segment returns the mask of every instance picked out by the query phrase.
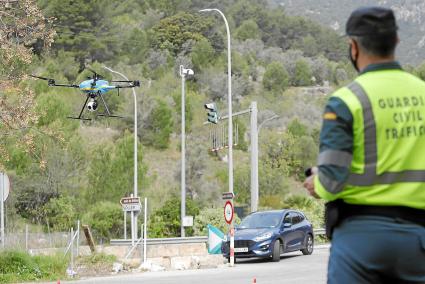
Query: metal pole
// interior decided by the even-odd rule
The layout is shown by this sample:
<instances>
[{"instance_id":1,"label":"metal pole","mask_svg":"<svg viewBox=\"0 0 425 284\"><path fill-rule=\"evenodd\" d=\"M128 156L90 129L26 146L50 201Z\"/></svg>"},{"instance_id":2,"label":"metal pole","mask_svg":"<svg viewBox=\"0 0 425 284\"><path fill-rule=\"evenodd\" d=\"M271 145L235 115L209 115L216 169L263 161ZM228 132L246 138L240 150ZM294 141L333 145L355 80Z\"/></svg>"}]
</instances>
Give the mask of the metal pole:
<instances>
[{"instance_id":1,"label":"metal pole","mask_svg":"<svg viewBox=\"0 0 425 284\"><path fill-rule=\"evenodd\" d=\"M134 211L131 211L131 240L132 246L134 246L135 240L135 234L134 230L135 226L134 221L135 223ZM131 194L130 197L133 197L133 194Z\"/></svg>"},{"instance_id":2,"label":"metal pole","mask_svg":"<svg viewBox=\"0 0 425 284\"><path fill-rule=\"evenodd\" d=\"M74 248L74 235L73 231L74 232L73 228L71 228L71 245L70 254L71 260L70 267L71 273L71 277L73 277L73 272L74 262L73 264L74 258L73 260L74 256L73 252Z\"/></svg>"},{"instance_id":3,"label":"metal pole","mask_svg":"<svg viewBox=\"0 0 425 284\"><path fill-rule=\"evenodd\" d=\"M258 128L257 115L258 111L257 106L257 102L251 102L251 117L250 121L251 125L250 127L251 139L251 212L254 212L258 210L258 199L259 195L258 184L259 186L258 177L258 133L257 126Z\"/></svg>"},{"instance_id":4,"label":"metal pole","mask_svg":"<svg viewBox=\"0 0 425 284\"><path fill-rule=\"evenodd\" d=\"M79 254L79 247L80 231L80 220L78 220L77 223L77 234L76 249L76 255L78 258Z\"/></svg>"},{"instance_id":5,"label":"metal pole","mask_svg":"<svg viewBox=\"0 0 425 284\"><path fill-rule=\"evenodd\" d=\"M4 222L4 189L5 185L4 180L4 173L1 173L1 186L0 197L1 201L0 204L1 208L0 209L1 213L0 230L2 244L2 248L6 247L5 246L5 241Z\"/></svg>"},{"instance_id":6,"label":"metal pole","mask_svg":"<svg viewBox=\"0 0 425 284\"><path fill-rule=\"evenodd\" d=\"M199 12L204 12L214 11L219 13L223 19L225 23L227 36L228 74L228 117L229 115L228 122L228 168L229 188L229 192L233 193L233 133L232 110L232 96L231 87L232 89L231 80L232 75L231 70L231 39L229 26L226 18L224 14L218 9L204 9ZM230 227L230 266L234 266L234 221L232 220ZM233 200L231 200L232 206L233 209Z\"/></svg>"},{"instance_id":7,"label":"metal pole","mask_svg":"<svg viewBox=\"0 0 425 284\"><path fill-rule=\"evenodd\" d=\"M137 97L134 88L132 88L132 90L134 101L134 190L133 195L134 197L138 197L138 175L137 171L138 167L137 160L138 155L137 151L138 136L137 131L138 133L137 106ZM137 212L135 215L133 210L131 214L132 216L132 243L134 246L134 241L137 237L138 234L137 229ZM106 69L111 72L119 75L126 80L129 81L129 80L126 76L119 72L115 71L108 67L104 66L102 66Z\"/></svg>"},{"instance_id":8,"label":"metal pole","mask_svg":"<svg viewBox=\"0 0 425 284\"><path fill-rule=\"evenodd\" d=\"M182 72L183 67L184 66L180 65L180 71L182 88L181 93L182 91L181 98L181 237L185 237L185 230L183 222L185 215L185 201L186 197L185 178L185 126L185 76Z\"/></svg>"},{"instance_id":9,"label":"metal pole","mask_svg":"<svg viewBox=\"0 0 425 284\"><path fill-rule=\"evenodd\" d=\"M143 260L144 258L144 263L146 263L146 252L147 234L147 198L145 198L144 203L145 203L144 212L144 235L143 233L144 241L144 245L143 243L144 248L143 249L144 253Z\"/></svg>"},{"instance_id":10,"label":"metal pole","mask_svg":"<svg viewBox=\"0 0 425 284\"><path fill-rule=\"evenodd\" d=\"M123 211L124 215L124 239L127 239L127 227L126 220L127 212L125 211Z\"/></svg>"}]
</instances>

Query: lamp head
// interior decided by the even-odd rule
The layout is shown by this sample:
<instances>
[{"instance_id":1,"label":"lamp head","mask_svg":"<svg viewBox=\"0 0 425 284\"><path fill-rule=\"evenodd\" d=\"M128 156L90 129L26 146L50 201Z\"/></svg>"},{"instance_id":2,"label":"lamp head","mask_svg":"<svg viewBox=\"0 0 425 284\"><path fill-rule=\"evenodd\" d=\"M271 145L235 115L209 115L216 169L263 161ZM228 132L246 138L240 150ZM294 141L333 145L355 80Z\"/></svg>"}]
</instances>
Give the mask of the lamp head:
<instances>
[{"instance_id":1,"label":"lamp head","mask_svg":"<svg viewBox=\"0 0 425 284\"><path fill-rule=\"evenodd\" d=\"M180 65L180 76L190 76L194 75L194 71L191 69L187 68L187 69L182 66L184 65Z\"/></svg>"}]
</instances>

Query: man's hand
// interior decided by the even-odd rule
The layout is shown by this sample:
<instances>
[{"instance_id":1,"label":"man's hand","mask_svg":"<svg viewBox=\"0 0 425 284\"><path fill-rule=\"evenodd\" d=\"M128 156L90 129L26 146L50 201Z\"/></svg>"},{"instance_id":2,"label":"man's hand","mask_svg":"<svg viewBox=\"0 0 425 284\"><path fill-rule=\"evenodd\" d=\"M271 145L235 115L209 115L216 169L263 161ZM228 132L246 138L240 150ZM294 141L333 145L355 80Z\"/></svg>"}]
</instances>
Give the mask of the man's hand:
<instances>
[{"instance_id":1,"label":"man's hand","mask_svg":"<svg viewBox=\"0 0 425 284\"><path fill-rule=\"evenodd\" d=\"M314 179L318 172L318 168L317 167L313 167L311 170L312 174L306 178L306 179L303 184L304 187L306 188L310 195L316 198L321 198L315 193L314 186Z\"/></svg>"}]
</instances>

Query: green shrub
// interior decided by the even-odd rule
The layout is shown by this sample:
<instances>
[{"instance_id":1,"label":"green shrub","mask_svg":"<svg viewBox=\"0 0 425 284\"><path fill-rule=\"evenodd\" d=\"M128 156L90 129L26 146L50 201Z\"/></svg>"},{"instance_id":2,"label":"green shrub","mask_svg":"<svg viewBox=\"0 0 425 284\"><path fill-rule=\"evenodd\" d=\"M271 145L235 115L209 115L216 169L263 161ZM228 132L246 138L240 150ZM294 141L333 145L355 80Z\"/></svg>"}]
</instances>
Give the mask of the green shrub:
<instances>
[{"instance_id":1,"label":"green shrub","mask_svg":"<svg viewBox=\"0 0 425 284\"><path fill-rule=\"evenodd\" d=\"M89 212L84 215L82 219L84 224L88 224L92 231L95 238L103 240L109 240L112 238L120 236L122 231L123 225L123 215L121 206L117 203L110 202L106 201L107 202L101 202L93 206Z\"/></svg>"},{"instance_id":2,"label":"green shrub","mask_svg":"<svg viewBox=\"0 0 425 284\"><path fill-rule=\"evenodd\" d=\"M266 68L263 79L263 85L266 90L272 91L276 93L281 92L282 92L288 87L289 83L289 75L285 68L279 63L277 62L271 62Z\"/></svg>"},{"instance_id":3,"label":"green shrub","mask_svg":"<svg viewBox=\"0 0 425 284\"><path fill-rule=\"evenodd\" d=\"M48 203L43 207L46 218L48 218L49 224L55 231L67 231L74 223L76 219L76 213L72 203L72 198L65 196L60 196L62 197L54 198L50 199Z\"/></svg>"},{"instance_id":4,"label":"green shrub","mask_svg":"<svg viewBox=\"0 0 425 284\"><path fill-rule=\"evenodd\" d=\"M206 236L208 233L208 229L207 225L209 224L214 226L221 230L223 233L227 233L229 226L225 221L223 217L224 212L224 208L218 207L220 208L206 208L200 211L198 217L197 215L194 221L194 234L197 236ZM241 220L235 213L234 218L235 224L239 224Z\"/></svg>"},{"instance_id":5,"label":"green shrub","mask_svg":"<svg viewBox=\"0 0 425 284\"><path fill-rule=\"evenodd\" d=\"M19 251L4 251L0 253L0 283L13 283L19 281L53 280L66 277L65 275L67 264L67 259L62 256L64 255L50 256L32 256L25 252Z\"/></svg>"},{"instance_id":6,"label":"green shrub","mask_svg":"<svg viewBox=\"0 0 425 284\"><path fill-rule=\"evenodd\" d=\"M164 205L156 211L154 213L149 219L148 226L149 237L154 238L177 237L181 236L180 215L181 203L180 198L175 197L167 201L166 201ZM186 216L195 216L199 214L199 209L195 203L192 200L188 199L186 201ZM193 236L193 231L194 231L192 227L187 227L185 233L186 231L186 236Z\"/></svg>"}]
</instances>

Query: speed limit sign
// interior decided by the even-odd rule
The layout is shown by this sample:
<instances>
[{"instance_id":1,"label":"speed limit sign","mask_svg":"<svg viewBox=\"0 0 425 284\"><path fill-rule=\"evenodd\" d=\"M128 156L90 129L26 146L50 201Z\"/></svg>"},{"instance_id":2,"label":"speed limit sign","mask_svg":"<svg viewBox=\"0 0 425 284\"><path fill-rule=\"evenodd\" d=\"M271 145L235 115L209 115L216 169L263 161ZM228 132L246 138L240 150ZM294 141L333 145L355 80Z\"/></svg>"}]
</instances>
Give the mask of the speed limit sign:
<instances>
[{"instance_id":1,"label":"speed limit sign","mask_svg":"<svg viewBox=\"0 0 425 284\"><path fill-rule=\"evenodd\" d=\"M225 203L224 210L224 216L226 223L231 224L231 223L233 219L233 207L230 201L228 201Z\"/></svg>"}]
</instances>

